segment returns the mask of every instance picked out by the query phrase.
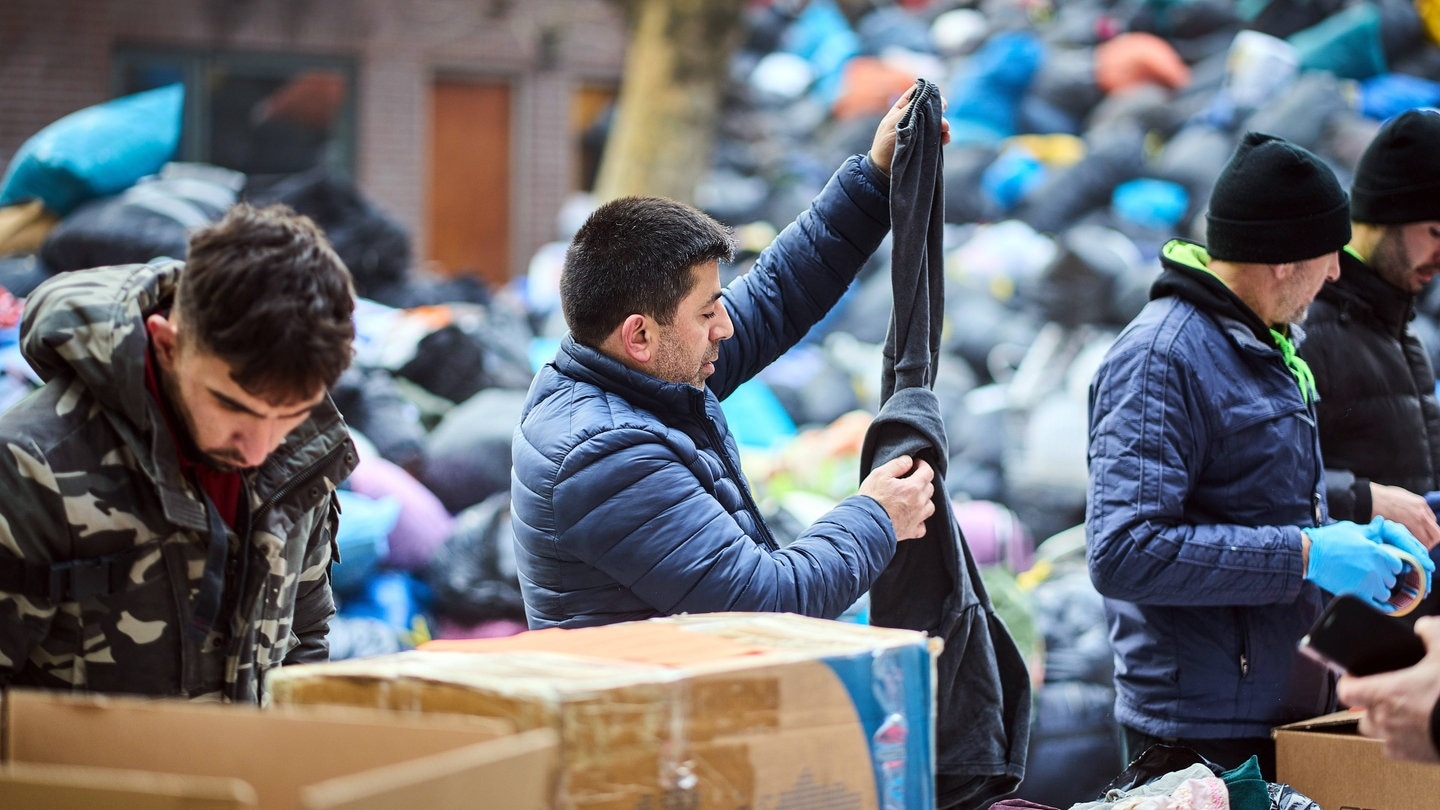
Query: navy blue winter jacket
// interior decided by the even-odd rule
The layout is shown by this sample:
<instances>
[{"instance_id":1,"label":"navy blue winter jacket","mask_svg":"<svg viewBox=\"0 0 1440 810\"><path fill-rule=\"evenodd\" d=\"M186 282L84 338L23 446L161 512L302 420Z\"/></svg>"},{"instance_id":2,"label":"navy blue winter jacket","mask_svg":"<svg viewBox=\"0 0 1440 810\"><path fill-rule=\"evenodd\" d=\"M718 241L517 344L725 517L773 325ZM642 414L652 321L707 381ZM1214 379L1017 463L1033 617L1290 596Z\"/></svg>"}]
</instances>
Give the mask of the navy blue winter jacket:
<instances>
[{"instance_id":1,"label":"navy blue winter jacket","mask_svg":"<svg viewBox=\"0 0 1440 810\"><path fill-rule=\"evenodd\" d=\"M891 520L877 501L864 495L847 497L791 544L778 548L743 478L737 449L719 402L800 340L835 304L889 230L888 184L867 159L856 155L843 164L807 210L760 255L751 270L728 287L722 298L734 324L734 336L720 344L720 354L705 390L661 380L636 371L566 336L555 358L534 379L513 441L512 514L519 576L530 628L590 626L686 612L776 611L834 619L866 591L891 558L897 544Z\"/></svg>"},{"instance_id":2,"label":"navy blue winter jacket","mask_svg":"<svg viewBox=\"0 0 1440 810\"><path fill-rule=\"evenodd\" d=\"M1092 580L1104 598L1116 666L1116 720L1139 731L1162 737L1199 738L1268 737L1273 726L1324 713L1333 707L1333 681L1326 670L1297 653L1297 643L1323 607L1322 591L1302 578L1301 528L1328 521L1315 418L1265 324L1204 267L1209 259L1201 247L1176 240L1166 245L1163 271L1145 308L1121 333L1093 377L1090 390L1089 481L1086 527L1088 559Z\"/></svg>"}]
</instances>

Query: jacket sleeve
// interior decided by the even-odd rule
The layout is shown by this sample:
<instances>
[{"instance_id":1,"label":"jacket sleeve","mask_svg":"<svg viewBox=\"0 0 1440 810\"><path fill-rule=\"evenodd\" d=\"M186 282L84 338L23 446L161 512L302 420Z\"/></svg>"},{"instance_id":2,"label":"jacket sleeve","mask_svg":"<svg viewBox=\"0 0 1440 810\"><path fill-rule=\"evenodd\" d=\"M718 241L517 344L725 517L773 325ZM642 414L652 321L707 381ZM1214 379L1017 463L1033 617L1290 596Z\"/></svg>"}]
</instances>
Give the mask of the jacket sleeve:
<instances>
[{"instance_id":1,"label":"jacket sleeve","mask_svg":"<svg viewBox=\"0 0 1440 810\"><path fill-rule=\"evenodd\" d=\"M1090 390L1089 475L1086 527L1087 555L1092 580L1101 595L1132 602L1171 605L1255 605L1294 601L1302 585L1300 528L1292 525L1260 526L1196 522L1187 518L1187 509L1207 442L1206 393L1191 369L1150 347L1117 344L1094 375Z\"/></svg>"},{"instance_id":2,"label":"jacket sleeve","mask_svg":"<svg viewBox=\"0 0 1440 810\"><path fill-rule=\"evenodd\" d=\"M748 535L707 486L732 484L709 480L702 459L680 459L676 449L642 428L626 428L602 432L578 445L563 462L554 495L557 540L562 547L626 587L660 613L732 611L791 612L834 619L868 589L893 554L896 540L887 515L875 500L860 496L848 497L785 548L772 552Z\"/></svg>"},{"instance_id":3,"label":"jacket sleeve","mask_svg":"<svg viewBox=\"0 0 1440 810\"><path fill-rule=\"evenodd\" d=\"M331 563L335 556L335 540L338 523L338 509L336 497L333 492L323 505L327 513L318 521L308 540L306 557L298 588L292 629L299 642L285 657L284 664L293 664L323 662L329 659L328 631L330 621L336 612L331 585Z\"/></svg>"},{"instance_id":4,"label":"jacket sleeve","mask_svg":"<svg viewBox=\"0 0 1440 810\"><path fill-rule=\"evenodd\" d=\"M721 343L716 372L706 383L721 400L801 340L837 303L890 230L888 180L863 156L849 157L810 204L758 257L749 271L727 287L723 299L735 326L734 337Z\"/></svg>"},{"instance_id":5,"label":"jacket sleeve","mask_svg":"<svg viewBox=\"0 0 1440 810\"><path fill-rule=\"evenodd\" d=\"M45 564L54 560L54 549L67 537L64 507L49 463L34 443L13 439L0 441L3 451L0 455L0 565L13 572L24 562ZM7 684L24 667L32 652L48 635L57 609L52 601L7 591L0 585L0 686Z\"/></svg>"}]
</instances>

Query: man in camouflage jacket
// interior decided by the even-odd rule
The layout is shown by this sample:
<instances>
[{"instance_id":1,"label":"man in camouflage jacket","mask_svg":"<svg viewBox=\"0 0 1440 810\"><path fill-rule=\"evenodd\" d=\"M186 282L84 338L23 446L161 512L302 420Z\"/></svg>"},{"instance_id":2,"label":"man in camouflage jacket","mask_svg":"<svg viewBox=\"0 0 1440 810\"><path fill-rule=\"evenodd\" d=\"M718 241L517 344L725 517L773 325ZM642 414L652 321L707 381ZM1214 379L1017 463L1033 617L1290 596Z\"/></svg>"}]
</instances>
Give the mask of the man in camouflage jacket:
<instances>
[{"instance_id":1,"label":"man in camouflage jacket","mask_svg":"<svg viewBox=\"0 0 1440 810\"><path fill-rule=\"evenodd\" d=\"M0 684L258 702L270 667L328 659L327 626L334 612L329 573L337 515L333 491L357 463L356 451L327 391L351 358L353 295L349 275L314 223L282 207L255 209L243 204L192 238L187 259L71 272L46 281L27 301L21 332L22 350L46 383L0 418Z\"/></svg>"}]
</instances>

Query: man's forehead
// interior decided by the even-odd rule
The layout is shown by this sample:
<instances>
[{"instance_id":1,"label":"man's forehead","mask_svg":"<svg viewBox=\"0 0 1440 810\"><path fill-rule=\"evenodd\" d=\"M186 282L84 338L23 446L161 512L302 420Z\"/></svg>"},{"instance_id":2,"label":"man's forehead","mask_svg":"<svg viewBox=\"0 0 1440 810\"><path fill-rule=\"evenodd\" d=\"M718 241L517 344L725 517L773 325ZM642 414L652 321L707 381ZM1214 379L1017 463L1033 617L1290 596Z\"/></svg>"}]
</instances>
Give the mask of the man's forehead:
<instances>
[{"instance_id":1,"label":"man's forehead","mask_svg":"<svg viewBox=\"0 0 1440 810\"><path fill-rule=\"evenodd\" d=\"M229 400L258 414L288 415L310 410L324 400L326 392L323 386L309 396L296 397L285 395L273 397L250 392L235 380L231 365L222 358L212 353L197 351L191 355L192 362L186 366L187 370L198 377L197 381L215 396Z\"/></svg>"},{"instance_id":2,"label":"man's forehead","mask_svg":"<svg viewBox=\"0 0 1440 810\"><path fill-rule=\"evenodd\" d=\"M714 259L691 266L691 295L703 295L709 299L718 298L721 291L719 279L719 261Z\"/></svg>"},{"instance_id":3,"label":"man's forehead","mask_svg":"<svg viewBox=\"0 0 1440 810\"><path fill-rule=\"evenodd\" d=\"M323 401L326 393L323 389L313 396L306 398L293 398L289 397L273 398L254 394L247 391L227 375L226 384L217 386L213 381L206 384L209 391L218 398L225 399L259 416L290 417L307 413Z\"/></svg>"}]
</instances>

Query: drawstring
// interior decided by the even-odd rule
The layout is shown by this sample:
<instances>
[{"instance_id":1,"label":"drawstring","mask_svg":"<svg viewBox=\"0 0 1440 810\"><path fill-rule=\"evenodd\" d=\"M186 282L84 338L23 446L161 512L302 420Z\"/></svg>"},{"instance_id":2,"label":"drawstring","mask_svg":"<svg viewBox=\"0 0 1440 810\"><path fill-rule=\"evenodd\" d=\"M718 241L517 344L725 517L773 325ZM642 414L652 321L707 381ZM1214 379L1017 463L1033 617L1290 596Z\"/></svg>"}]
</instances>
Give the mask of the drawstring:
<instances>
[{"instance_id":1,"label":"drawstring","mask_svg":"<svg viewBox=\"0 0 1440 810\"><path fill-rule=\"evenodd\" d=\"M1297 355L1293 344L1286 335L1272 327L1269 331L1276 346L1281 353L1285 365L1296 379L1303 401L1308 405L1313 403L1318 397L1313 373L1305 360ZM1208 266L1209 256L1202 248L1194 257L1198 262L1185 261L1187 257L1175 255L1176 260L1181 261L1193 269L1201 270L1217 280L1228 289L1229 285ZM1169 251L1171 246L1167 245L1165 249Z\"/></svg>"},{"instance_id":2,"label":"drawstring","mask_svg":"<svg viewBox=\"0 0 1440 810\"><path fill-rule=\"evenodd\" d=\"M1270 333L1281 353L1285 364L1296 378L1302 397L1307 404L1312 403L1318 394L1313 373L1305 360L1297 355L1293 344L1283 333L1271 328Z\"/></svg>"}]
</instances>

